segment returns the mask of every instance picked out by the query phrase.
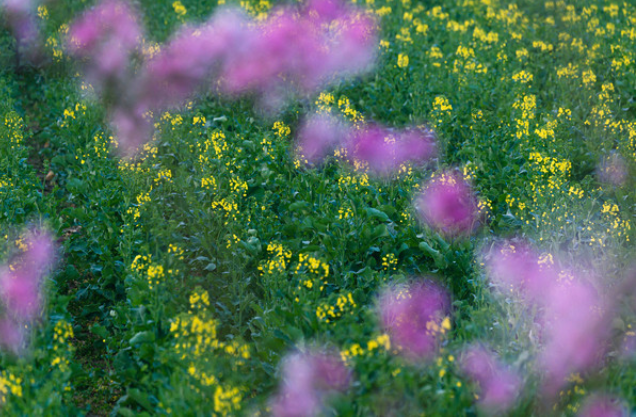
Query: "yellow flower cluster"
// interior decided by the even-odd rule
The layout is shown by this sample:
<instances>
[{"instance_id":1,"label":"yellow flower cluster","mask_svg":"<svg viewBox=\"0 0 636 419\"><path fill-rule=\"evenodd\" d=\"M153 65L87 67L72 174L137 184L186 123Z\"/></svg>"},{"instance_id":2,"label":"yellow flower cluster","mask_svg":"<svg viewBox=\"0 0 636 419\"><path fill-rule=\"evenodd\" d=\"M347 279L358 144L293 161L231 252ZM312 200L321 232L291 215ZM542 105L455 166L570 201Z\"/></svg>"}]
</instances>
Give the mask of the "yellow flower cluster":
<instances>
[{"instance_id":1,"label":"yellow flower cluster","mask_svg":"<svg viewBox=\"0 0 636 419\"><path fill-rule=\"evenodd\" d=\"M170 169L163 169L158 172L156 177L153 181L155 182L153 183L158 183L162 181L171 182L172 178L172 173Z\"/></svg>"},{"instance_id":2,"label":"yellow flower cluster","mask_svg":"<svg viewBox=\"0 0 636 419\"><path fill-rule=\"evenodd\" d=\"M392 271L396 269L398 261L397 257L392 253L390 253L382 257L382 265L384 270L387 271Z\"/></svg>"},{"instance_id":3,"label":"yellow flower cluster","mask_svg":"<svg viewBox=\"0 0 636 419\"><path fill-rule=\"evenodd\" d=\"M285 272L292 256L292 252L284 248L281 244L275 243L270 243L267 247L267 252L271 255L270 259L263 264L259 265L258 269L261 271L261 276L265 273L269 274Z\"/></svg>"},{"instance_id":4,"label":"yellow flower cluster","mask_svg":"<svg viewBox=\"0 0 636 419\"><path fill-rule=\"evenodd\" d=\"M340 191L345 192L350 189L357 191L361 191L365 187L369 187L369 176L365 173L360 173L356 174L349 175L343 174L338 179L338 184Z\"/></svg>"},{"instance_id":5,"label":"yellow flower cluster","mask_svg":"<svg viewBox=\"0 0 636 419\"><path fill-rule=\"evenodd\" d=\"M213 201L211 205L212 209L220 209L224 211L226 219L225 225L228 225L230 220L236 221L238 212L238 206L235 202L228 199L223 198L219 201Z\"/></svg>"},{"instance_id":6,"label":"yellow flower cluster","mask_svg":"<svg viewBox=\"0 0 636 419\"><path fill-rule=\"evenodd\" d=\"M174 349L181 359L187 362L185 369L188 376L194 380L189 386L195 393L207 396L205 388L214 386L213 398L215 415L227 416L240 409L243 398L243 391L239 388L222 384L219 373L214 366L218 358L222 356L230 356L233 361L233 369L240 365L244 365L245 361L250 358L250 349L248 345L233 341L227 343L219 341L217 337L217 328L218 322L212 318L209 311L210 301L208 292L198 287L189 297L190 309L188 313L182 314L172 321L170 327L170 332L175 340Z\"/></svg>"},{"instance_id":7,"label":"yellow flower cluster","mask_svg":"<svg viewBox=\"0 0 636 419\"><path fill-rule=\"evenodd\" d=\"M289 136L291 133L291 129L282 122L278 121L273 124L273 128L272 128L280 138L284 138Z\"/></svg>"},{"instance_id":8,"label":"yellow flower cluster","mask_svg":"<svg viewBox=\"0 0 636 419\"><path fill-rule=\"evenodd\" d=\"M339 318L346 313L353 314L353 309L357 307L357 305L353 299L352 295L350 292L345 295L339 295L333 305L326 303L321 303L316 310L316 315L319 321L325 321L327 324Z\"/></svg>"},{"instance_id":9,"label":"yellow flower cluster","mask_svg":"<svg viewBox=\"0 0 636 419\"><path fill-rule=\"evenodd\" d=\"M210 159L209 152L213 151L214 153L212 158L221 160L223 156L228 150L228 145L226 141L226 137L224 133L216 129L205 141L197 143L199 148L199 161L203 168L209 163Z\"/></svg>"},{"instance_id":10,"label":"yellow flower cluster","mask_svg":"<svg viewBox=\"0 0 636 419\"><path fill-rule=\"evenodd\" d=\"M15 375L6 371L2 371L0 374L0 406L6 402L6 397L9 395L13 395L17 397L22 397L22 379L18 377L15 377Z\"/></svg>"},{"instance_id":11,"label":"yellow flower cluster","mask_svg":"<svg viewBox=\"0 0 636 419\"><path fill-rule=\"evenodd\" d=\"M329 274L329 265L325 262L308 254L301 253L299 256L299 261L297 265L294 273L297 274L301 272L307 272L314 275L318 276L320 278L326 278Z\"/></svg>"},{"instance_id":12,"label":"yellow flower cluster","mask_svg":"<svg viewBox=\"0 0 636 419\"><path fill-rule=\"evenodd\" d=\"M360 357L364 355L372 355L380 351L385 351L387 352L391 350L391 344L389 336L386 334L382 334L370 340L363 346L357 343L352 344L348 348L341 351L340 355L342 359L346 364L350 364L351 359L355 357Z\"/></svg>"},{"instance_id":13,"label":"yellow flower cluster","mask_svg":"<svg viewBox=\"0 0 636 419\"><path fill-rule=\"evenodd\" d=\"M73 350L70 341L74 336L71 324L63 320L59 320L54 327L54 337L53 335L54 343L53 350L58 352L58 349ZM60 371L69 371L70 360L64 355L57 355L51 362L51 367L58 367Z\"/></svg>"},{"instance_id":14,"label":"yellow flower cluster","mask_svg":"<svg viewBox=\"0 0 636 419\"><path fill-rule=\"evenodd\" d=\"M182 1L174 1L172 5L175 12L178 16L182 17L187 13L187 9L185 7L181 2Z\"/></svg>"},{"instance_id":15,"label":"yellow flower cluster","mask_svg":"<svg viewBox=\"0 0 636 419\"><path fill-rule=\"evenodd\" d=\"M215 191L217 190L217 184L216 180L213 176L209 176L201 179L201 187Z\"/></svg>"},{"instance_id":16,"label":"yellow flower cluster","mask_svg":"<svg viewBox=\"0 0 636 419\"><path fill-rule=\"evenodd\" d=\"M166 273L169 275L177 274L178 272L171 269L165 271L162 265L152 263L152 255L143 256L141 255L137 255L131 265L131 271L140 275L147 280L150 290L152 290L164 281Z\"/></svg>"},{"instance_id":17,"label":"yellow flower cluster","mask_svg":"<svg viewBox=\"0 0 636 419\"><path fill-rule=\"evenodd\" d=\"M12 145L12 149L22 144L24 137L23 131L24 123L22 118L15 112L11 111L6 114L4 118L4 124L8 131L5 138L1 139L4 141L6 137Z\"/></svg>"}]
</instances>

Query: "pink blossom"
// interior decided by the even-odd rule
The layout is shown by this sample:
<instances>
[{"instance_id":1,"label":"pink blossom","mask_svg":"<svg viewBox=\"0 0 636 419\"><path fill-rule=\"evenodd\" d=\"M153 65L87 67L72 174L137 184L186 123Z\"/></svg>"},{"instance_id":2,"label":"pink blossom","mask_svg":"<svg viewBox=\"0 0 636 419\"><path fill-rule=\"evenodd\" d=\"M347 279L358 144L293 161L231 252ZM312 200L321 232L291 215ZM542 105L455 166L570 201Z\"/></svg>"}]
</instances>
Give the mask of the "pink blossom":
<instances>
[{"instance_id":1,"label":"pink blossom","mask_svg":"<svg viewBox=\"0 0 636 419\"><path fill-rule=\"evenodd\" d=\"M28 250L17 260L8 267L4 266L0 272L0 296L5 305L6 309L13 317L27 321L32 321L39 315L42 309L41 281L45 270L49 268L53 260L53 244L51 239L46 233L36 234L32 233L27 237Z\"/></svg>"},{"instance_id":2,"label":"pink blossom","mask_svg":"<svg viewBox=\"0 0 636 419\"><path fill-rule=\"evenodd\" d=\"M423 280L405 289L393 288L388 290L379 299L380 318L383 327L389 334L393 343L402 350L407 357L415 358L430 357L436 352L440 335L444 332L442 321L449 311L450 303L448 293L440 286L429 280Z\"/></svg>"},{"instance_id":3,"label":"pink blossom","mask_svg":"<svg viewBox=\"0 0 636 419\"><path fill-rule=\"evenodd\" d=\"M29 0L0 0L0 10L4 10L5 20L17 42L19 50L25 47L30 59L38 59L38 51L36 42L39 40L40 34L35 12L35 5L33 1Z\"/></svg>"},{"instance_id":4,"label":"pink blossom","mask_svg":"<svg viewBox=\"0 0 636 419\"><path fill-rule=\"evenodd\" d=\"M298 352L286 357L282 363L282 384L277 396L272 401L272 412L274 416L315 416L320 413L325 397L332 391L344 391L349 384L351 374L337 355L316 352L302 353Z\"/></svg>"},{"instance_id":5,"label":"pink blossom","mask_svg":"<svg viewBox=\"0 0 636 419\"><path fill-rule=\"evenodd\" d=\"M524 242L510 242L495 245L487 265L492 281L504 292L513 291L520 291L532 302L540 302L544 300L548 291L557 281L557 273L554 267L552 259L547 258L541 259L539 255Z\"/></svg>"},{"instance_id":6,"label":"pink blossom","mask_svg":"<svg viewBox=\"0 0 636 419\"><path fill-rule=\"evenodd\" d=\"M144 144L151 136L153 127L152 122L149 117L145 116L145 111L141 108L133 109L115 108L111 115L111 124L118 142L119 148L124 155L130 156L139 150L140 146Z\"/></svg>"},{"instance_id":7,"label":"pink blossom","mask_svg":"<svg viewBox=\"0 0 636 419\"><path fill-rule=\"evenodd\" d=\"M430 133L412 130L406 131L391 131L378 125L357 130L353 130L348 141L347 153L352 159L366 163L371 171L381 175L387 175L396 170L405 163L410 161L421 163L430 159L435 154L435 144Z\"/></svg>"},{"instance_id":8,"label":"pink blossom","mask_svg":"<svg viewBox=\"0 0 636 419\"><path fill-rule=\"evenodd\" d=\"M491 414L502 414L512 407L520 390L522 385L522 381L519 375L507 367L498 362L491 353L482 348L474 347L465 352L462 357L461 367L465 374L478 383L481 389L479 400L479 405L485 410Z\"/></svg>"},{"instance_id":9,"label":"pink blossom","mask_svg":"<svg viewBox=\"0 0 636 419\"><path fill-rule=\"evenodd\" d=\"M298 137L298 157L311 163L316 163L320 161L327 155L343 142L351 128L336 118L329 115L316 114L311 117L302 124Z\"/></svg>"},{"instance_id":10,"label":"pink blossom","mask_svg":"<svg viewBox=\"0 0 636 419\"><path fill-rule=\"evenodd\" d=\"M567 377L571 374L587 370L600 360L608 338L609 324L609 308L604 305L602 300L592 285L576 280L572 282L559 284L546 291L547 298L544 316L544 323L545 342L542 347L539 357L539 364L545 372L543 390L549 394L555 394L566 382Z\"/></svg>"},{"instance_id":11,"label":"pink blossom","mask_svg":"<svg viewBox=\"0 0 636 419\"><path fill-rule=\"evenodd\" d=\"M588 397L584 402L582 407L579 412L579 416L584 417L623 417L627 416L627 410L623 401L607 395L594 394Z\"/></svg>"},{"instance_id":12,"label":"pink blossom","mask_svg":"<svg viewBox=\"0 0 636 419\"><path fill-rule=\"evenodd\" d=\"M431 227L447 235L462 235L469 234L475 229L477 222L477 202L471 187L457 174L450 172L445 172L428 183L422 193L416 200L416 204L420 218Z\"/></svg>"},{"instance_id":13,"label":"pink blossom","mask_svg":"<svg viewBox=\"0 0 636 419\"><path fill-rule=\"evenodd\" d=\"M14 353L19 353L24 341L24 336L23 329L20 325L9 319L5 318L0 319L0 346Z\"/></svg>"},{"instance_id":14,"label":"pink blossom","mask_svg":"<svg viewBox=\"0 0 636 419\"><path fill-rule=\"evenodd\" d=\"M344 7L340 2L319 0L311 2L300 14L291 8L282 8L271 14L273 17L252 29L247 30L242 44L236 46L235 52L227 57L220 80L222 89L229 94L254 93L258 96L263 97L286 95L280 91L290 89L305 93L315 92L327 82L327 78L340 73L354 73L360 71L371 62L375 49L374 23L368 18L361 17L357 11ZM338 26L337 30L330 29Z\"/></svg>"},{"instance_id":15,"label":"pink blossom","mask_svg":"<svg viewBox=\"0 0 636 419\"><path fill-rule=\"evenodd\" d=\"M628 180L628 172L625 160L618 153L614 152L602 160L597 169L598 176L601 181L618 187L623 185Z\"/></svg>"},{"instance_id":16,"label":"pink blossom","mask_svg":"<svg viewBox=\"0 0 636 419\"><path fill-rule=\"evenodd\" d=\"M79 58L87 60L87 70L89 78L96 88L101 89L113 79L123 79L126 75L126 71L133 51L139 47L142 34L138 24L138 18L129 5L124 0L104 0L94 8L85 14L70 27L68 48L71 54Z\"/></svg>"},{"instance_id":17,"label":"pink blossom","mask_svg":"<svg viewBox=\"0 0 636 419\"><path fill-rule=\"evenodd\" d=\"M138 94L140 102L146 103L149 108L156 109L168 108L180 105L194 94L197 88L202 87L205 82L214 75L214 70L218 67L227 59L227 55L236 50L245 40L247 21L241 13L233 11L224 11L219 13L207 23L199 27L182 29L172 41L161 48L160 52L148 62L144 66L139 77L140 90Z\"/></svg>"}]
</instances>

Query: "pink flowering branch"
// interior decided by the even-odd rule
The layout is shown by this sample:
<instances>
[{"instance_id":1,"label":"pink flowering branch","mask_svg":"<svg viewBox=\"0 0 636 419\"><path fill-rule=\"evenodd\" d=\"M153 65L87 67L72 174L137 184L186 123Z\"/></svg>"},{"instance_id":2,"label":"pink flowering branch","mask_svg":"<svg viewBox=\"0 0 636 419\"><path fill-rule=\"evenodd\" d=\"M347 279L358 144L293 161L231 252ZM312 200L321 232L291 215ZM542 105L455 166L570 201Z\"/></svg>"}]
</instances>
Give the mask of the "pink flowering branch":
<instances>
[{"instance_id":1,"label":"pink flowering branch","mask_svg":"<svg viewBox=\"0 0 636 419\"><path fill-rule=\"evenodd\" d=\"M282 362L282 383L278 393L272 400L271 404L272 414L276 416L315 416L321 413L326 398L330 393L345 391L350 382L351 373L337 354L310 351L305 353L297 352L287 356Z\"/></svg>"},{"instance_id":2,"label":"pink flowering branch","mask_svg":"<svg viewBox=\"0 0 636 419\"><path fill-rule=\"evenodd\" d=\"M431 180L425 186L423 192L414 200L418 216L421 220L432 228L447 236L461 236L470 234L475 230L478 220L478 209L476 197L471 187L459 174L452 172L444 172Z\"/></svg>"},{"instance_id":3,"label":"pink flowering branch","mask_svg":"<svg viewBox=\"0 0 636 419\"><path fill-rule=\"evenodd\" d=\"M107 106L121 146L127 155L149 139L152 125L148 115L180 106L201 89L230 96L252 95L269 108L277 108L293 94L309 95L324 87L337 76L350 76L368 68L374 59L376 41L374 20L355 9L333 0L313 0L300 9L288 7L279 8L264 22L254 22L239 11L221 10L206 23L198 27L182 29L173 40L162 46L157 56L143 62L138 72L131 72L131 59L140 48L142 33L137 23L138 18L124 0L104 0L73 24L70 29L69 51L84 63L87 77L107 99Z\"/></svg>"},{"instance_id":4,"label":"pink flowering branch","mask_svg":"<svg viewBox=\"0 0 636 419\"><path fill-rule=\"evenodd\" d=\"M481 347L475 346L463 352L461 359L461 368L463 372L479 385L480 391L478 402L479 406L488 414L502 414L512 408L517 398L522 387L522 380L519 374L496 359L493 354Z\"/></svg>"},{"instance_id":5,"label":"pink flowering branch","mask_svg":"<svg viewBox=\"0 0 636 419\"><path fill-rule=\"evenodd\" d=\"M432 132L419 129L393 130L377 125L372 125L357 127L329 115L323 114L316 114L306 120L299 131L297 143L297 155L300 160L313 164L319 163L327 156L339 147L343 149L350 162L358 166L364 167L376 175L387 176L396 172L403 165L407 163L423 164L431 160L436 154L436 145Z\"/></svg>"},{"instance_id":6,"label":"pink flowering branch","mask_svg":"<svg viewBox=\"0 0 636 419\"><path fill-rule=\"evenodd\" d=\"M4 317L0 319L0 344L17 353L24 340L24 324L36 321L41 315L43 308L42 281L45 274L51 267L54 257L54 244L52 238L46 233L39 233L31 232L25 240L28 249L8 264L0 267L0 298L4 307Z\"/></svg>"},{"instance_id":7,"label":"pink flowering branch","mask_svg":"<svg viewBox=\"0 0 636 419\"><path fill-rule=\"evenodd\" d=\"M431 280L421 280L412 284L406 288L393 287L387 290L379 297L379 313L382 326L388 333L392 342L407 358L416 359L424 359L432 357L437 351L443 329L442 324L445 317L450 313L450 299L446 290Z\"/></svg>"}]
</instances>

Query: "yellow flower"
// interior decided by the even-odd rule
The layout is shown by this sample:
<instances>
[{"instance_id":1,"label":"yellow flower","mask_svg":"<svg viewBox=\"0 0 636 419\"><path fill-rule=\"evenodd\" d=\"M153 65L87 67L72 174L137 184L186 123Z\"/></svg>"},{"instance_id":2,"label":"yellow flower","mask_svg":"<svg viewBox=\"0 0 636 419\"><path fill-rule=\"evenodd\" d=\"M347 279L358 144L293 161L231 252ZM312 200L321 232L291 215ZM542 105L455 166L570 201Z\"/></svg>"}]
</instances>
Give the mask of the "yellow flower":
<instances>
[{"instance_id":1,"label":"yellow flower","mask_svg":"<svg viewBox=\"0 0 636 419\"><path fill-rule=\"evenodd\" d=\"M409 64L409 59L408 55L404 54L399 54L398 57L397 63L398 67L403 68L407 67Z\"/></svg>"},{"instance_id":2,"label":"yellow flower","mask_svg":"<svg viewBox=\"0 0 636 419\"><path fill-rule=\"evenodd\" d=\"M184 16L187 12L187 10L183 4L182 5L181 1L175 1L172 5L174 9L176 14L180 16Z\"/></svg>"}]
</instances>

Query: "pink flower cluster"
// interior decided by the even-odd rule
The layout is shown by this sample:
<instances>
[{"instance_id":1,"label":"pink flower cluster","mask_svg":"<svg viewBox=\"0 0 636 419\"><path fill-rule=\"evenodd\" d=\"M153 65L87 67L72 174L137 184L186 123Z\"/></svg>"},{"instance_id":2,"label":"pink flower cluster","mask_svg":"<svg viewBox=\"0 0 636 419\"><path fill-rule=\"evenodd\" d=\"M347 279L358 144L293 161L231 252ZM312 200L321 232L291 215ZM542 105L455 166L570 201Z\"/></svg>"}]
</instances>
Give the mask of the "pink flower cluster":
<instances>
[{"instance_id":1,"label":"pink flower cluster","mask_svg":"<svg viewBox=\"0 0 636 419\"><path fill-rule=\"evenodd\" d=\"M40 30L37 19L36 10L37 2L34 0L0 0L0 11L4 14L6 23L16 41L18 63L20 64L22 57L33 63L38 63L41 51L40 45L41 39Z\"/></svg>"},{"instance_id":2,"label":"pink flower cluster","mask_svg":"<svg viewBox=\"0 0 636 419\"><path fill-rule=\"evenodd\" d=\"M335 354L313 351L306 353L299 352L289 355L283 360L282 373L282 384L280 390L271 403L271 407L273 416L315 416L319 414L324 406L325 398L329 393L346 390L350 381L350 372L339 357Z\"/></svg>"},{"instance_id":3,"label":"pink flower cluster","mask_svg":"<svg viewBox=\"0 0 636 419\"><path fill-rule=\"evenodd\" d=\"M284 7L272 12L270 18L263 22L254 22L239 11L221 10L204 25L183 28L172 41L160 47L160 53L143 63L138 73L130 72L132 52L139 51L142 33L137 23L138 19L124 0L104 0L71 26L69 49L77 57L85 61L87 77L114 103L108 103L120 144L128 154L148 139L153 124L146 117L152 112L159 112L182 104L204 86L213 92L232 96L250 94L268 107L277 107L293 92L308 94L320 89L336 75L347 75L364 70L373 62L376 43L375 22L366 15L335 0L313 0L300 9Z\"/></svg>"},{"instance_id":4,"label":"pink flower cluster","mask_svg":"<svg viewBox=\"0 0 636 419\"><path fill-rule=\"evenodd\" d=\"M478 209L476 197L470 185L459 175L453 172L445 172L431 180L425 187L423 191L415 201L416 206L420 219L431 227L448 236L454 236L467 235L473 232L477 225L478 215Z\"/></svg>"},{"instance_id":5,"label":"pink flower cluster","mask_svg":"<svg viewBox=\"0 0 636 419\"><path fill-rule=\"evenodd\" d=\"M603 159L597 168L597 173L600 180L605 183L618 187L623 186L628 178L628 169L625 161L618 153L614 152Z\"/></svg>"},{"instance_id":6,"label":"pink flower cluster","mask_svg":"<svg viewBox=\"0 0 636 419\"><path fill-rule=\"evenodd\" d=\"M436 155L436 147L432 132L414 129L399 131L393 130L377 125L361 127L355 127L332 116L321 114L317 114L305 121L299 132L297 149L299 159L312 163L317 163L335 149L340 147L344 149L350 161L360 163L376 174L383 175L388 175L394 172L407 162L424 163Z\"/></svg>"},{"instance_id":7,"label":"pink flower cluster","mask_svg":"<svg viewBox=\"0 0 636 419\"><path fill-rule=\"evenodd\" d=\"M579 412L579 416L584 417L623 417L627 416L627 410L623 401L608 395L600 394L593 394L587 398Z\"/></svg>"},{"instance_id":8,"label":"pink flower cluster","mask_svg":"<svg viewBox=\"0 0 636 419\"><path fill-rule=\"evenodd\" d=\"M34 12L35 6L31 0L2 0L0 5L6 15L6 21L10 27L14 35L19 42L26 42L34 40L38 35L37 26L35 22L35 16Z\"/></svg>"},{"instance_id":9,"label":"pink flower cluster","mask_svg":"<svg viewBox=\"0 0 636 419\"><path fill-rule=\"evenodd\" d=\"M379 300L380 319L384 329L388 332L391 338L391 342L409 358L415 359L428 358L436 353L440 339L440 335L443 331L443 320L450 312L450 299L446 290L431 280L422 280L404 288L395 287L386 291Z\"/></svg>"},{"instance_id":10,"label":"pink flower cluster","mask_svg":"<svg viewBox=\"0 0 636 419\"><path fill-rule=\"evenodd\" d=\"M490 414L503 414L513 406L516 399L522 386L522 380L519 374L497 361L490 352L480 347L476 346L465 351L462 356L461 363L461 370L479 385L481 391L479 397L479 402L480 407Z\"/></svg>"},{"instance_id":11,"label":"pink flower cluster","mask_svg":"<svg viewBox=\"0 0 636 419\"><path fill-rule=\"evenodd\" d=\"M547 261L541 263L540 255L524 242L511 242L496 245L493 250L493 255L488 264L490 274L494 284L505 293L519 292L532 302L540 302L545 300L546 292L557 282L558 276L552 264Z\"/></svg>"},{"instance_id":12,"label":"pink flower cluster","mask_svg":"<svg viewBox=\"0 0 636 419\"><path fill-rule=\"evenodd\" d=\"M54 248L52 238L45 233L31 233L25 241L28 245L28 249L11 263L0 268L0 298L4 306L4 316L0 321L0 345L17 353L21 347L24 339L23 332L25 323L33 322L40 316L43 306L43 299L41 289L43 275L51 266L54 256Z\"/></svg>"},{"instance_id":13,"label":"pink flower cluster","mask_svg":"<svg viewBox=\"0 0 636 419\"><path fill-rule=\"evenodd\" d=\"M286 8L271 12L272 17L252 30L246 30L243 37L223 64L220 76L221 89L228 94L254 93L271 101L275 99L290 86L302 93L309 93L320 89L330 77L338 74L359 72L369 66L373 61L376 42L374 21L367 16L345 7L344 3L333 0L312 0L298 12Z\"/></svg>"},{"instance_id":14,"label":"pink flower cluster","mask_svg":"<svg viewBox=\"0 0 636 419\"><path fill-rule=\"evenodd\" d=\"M536 305L539 309L539 326L541 330L542 340L538 356L538 362L543 378L543 390L546 395L554 395L565 385L567 377L573 373L584 372L596 364L606 348L608 333L611 329L612 308L605 303L590 280L586 280L582 274L560 268L557 263L547 256L541 257L526 244L510 242L494 248L493 254L488 264L490 275L496 285L505 291L518 291L527 303Z\"/></svg>"},{"instance_id":15,"label":"pink flower cluster","mask_svg":"<svg viewBox=\"0 0 636 419\"><path fill-rule=\"evenodd\" d=\"M125 1L118 0L105 0L96 8L88 12L72 25L69 31L69 39L68 48L71 54L80 59L88 61L87 70L87 77L96 89L100 91L104 90L108 84L123 83L123 79L127 76L128 67L133 53L138 49L142 34L138 23L139 18Z\"/></svg>"}]
</instances>

